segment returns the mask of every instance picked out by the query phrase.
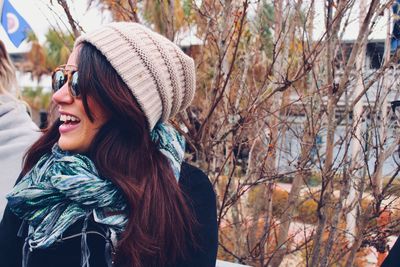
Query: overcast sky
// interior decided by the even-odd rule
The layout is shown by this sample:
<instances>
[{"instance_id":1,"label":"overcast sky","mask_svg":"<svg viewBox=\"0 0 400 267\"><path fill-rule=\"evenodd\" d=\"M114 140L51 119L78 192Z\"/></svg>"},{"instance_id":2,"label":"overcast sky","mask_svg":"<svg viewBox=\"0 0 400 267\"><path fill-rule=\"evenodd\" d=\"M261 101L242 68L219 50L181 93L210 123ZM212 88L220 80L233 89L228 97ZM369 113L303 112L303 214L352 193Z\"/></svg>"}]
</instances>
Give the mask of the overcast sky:
<instances>
[{"instance_id":1,"label":"overcast sky","mask_svg":"<svg viewBox=\"0 0 400 267\"><path fill-rule=\"evenodd\" d=\"M59 27L65 30L68 26L65 14L61 7L57 4L57 0L53 0L54 5L50 5L48 0L9 0L15 8L28 22L39 39L42 44L45 40L45 34L50 26ZM68 0L74 18L80 23L84 30L89 31L110 20L110 16L103 15L95 8L87 9L87 0ZM321 0L316 0L316 15L314 33L314 38L318 38L322 34L324 26L324 21L323 6L325 1ZM352 12L350 23L344 35L344 39L349 40L353 40L357 38L358 28L358 4ZM6 44L7 48L10 53L29 51L29 46L26 42L22 43L20 47L16 48L9 40L5 32L3 27L0 27L0 39ZM386 18L381 16L370 37L373 39L384 39L386 34Z\"/></svg>"},{"instance_id":2,"label":"overcast sky","mask_svg":"<svg viewBox=\"0 0 400 267\"><path fill-rule=\"evenodd\" d=\"M66 30L68 26L65 14L62 8L57 4L57 0L53 0L54 5L50 5L50 0L9 0L14 7L25 19L29 24L39 39L39 43L43 43L45 40L45 34L50 26L59 27L64 30ZM105 16L100 13L100 11L95 8L87 9L87 0L76 0L72 1L68 1L74 18L80 23L84 30L88 31L100 26L103 23L109 21L109 16ZM0 27L0 39L5 43L9 53L13 53L21 51L26 51L29 47L26 42L22 43L20 47L16 48L9 40L3 27Z\"/></svg>"}]
</instances>

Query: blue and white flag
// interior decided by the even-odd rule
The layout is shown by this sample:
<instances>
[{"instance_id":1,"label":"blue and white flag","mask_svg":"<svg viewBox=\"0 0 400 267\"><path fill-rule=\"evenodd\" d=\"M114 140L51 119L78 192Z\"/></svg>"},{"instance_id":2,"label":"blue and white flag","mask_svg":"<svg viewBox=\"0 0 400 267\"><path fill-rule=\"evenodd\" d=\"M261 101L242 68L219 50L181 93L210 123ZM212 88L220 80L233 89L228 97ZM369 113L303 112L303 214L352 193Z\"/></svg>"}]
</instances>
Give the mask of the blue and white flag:
<instances>
[{"instance_id":1,"label":"blue and white flag","mask_svg":"<svg viewBox=\"0 0 400 267\"><path fill-rule=\"evenodd\" d=\"M15 9L8 0L4 0L1 17L1 25L3 26L11 41L18 48L24 39L25 40L27 36L29 31L33 31L29 25L26 21Z\"/></svg>"}]
</instances>

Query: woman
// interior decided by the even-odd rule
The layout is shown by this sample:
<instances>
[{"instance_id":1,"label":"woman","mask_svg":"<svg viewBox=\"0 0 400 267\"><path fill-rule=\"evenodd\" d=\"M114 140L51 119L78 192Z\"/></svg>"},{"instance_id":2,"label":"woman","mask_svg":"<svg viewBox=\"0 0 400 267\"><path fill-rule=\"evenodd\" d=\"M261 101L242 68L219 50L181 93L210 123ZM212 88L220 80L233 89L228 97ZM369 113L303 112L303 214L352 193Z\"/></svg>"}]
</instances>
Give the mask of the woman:
<instances>
[{"instance_id":1,"label":"woman","mask_svg":"<svg viewBox=\"0 0 400 267\"><path fill-rule=\"evenodd\" d=\"M2 215L6 202L6 195L11 189L15 182L15 179L21 171L22 165L22 158L28 147L34 143L38 138L40 133L37 127L33 122L28 112L28 107L20 98L16 80L15 70L6 50L5 45L0 40L0 191L0 216Z\"/></svg>"},{"instance_id":2,"label":"woman","mask_svg":"<svg viewBox=\"0 0 400 267\"><path fill-rule=\"evenodd\" d=\"M8 204L0 229L0 266L96 266L133 266L137 267L158 266L215 266L217 239L215 196L208 178L199 170L183 162L184 140L166 121L172 116L189 105L194 93L195 80L193 60L167 39L138 24L132 23L112 23L78 39L66 65L59 68L53 74L53 101L56 105L59 117L38 141L28 151L19 181L8 196Z\"/></svg>"}]
</instances>

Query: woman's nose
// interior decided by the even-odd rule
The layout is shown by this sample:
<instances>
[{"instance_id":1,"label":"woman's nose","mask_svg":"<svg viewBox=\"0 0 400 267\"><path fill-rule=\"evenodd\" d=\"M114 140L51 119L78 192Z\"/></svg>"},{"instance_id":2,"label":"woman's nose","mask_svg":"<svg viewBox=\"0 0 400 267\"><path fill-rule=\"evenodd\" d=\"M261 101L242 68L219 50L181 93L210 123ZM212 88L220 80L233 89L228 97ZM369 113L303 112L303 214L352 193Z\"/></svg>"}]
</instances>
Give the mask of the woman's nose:
<instances>
[{"instance_id":1,"label":"woman's nose","mask_svg":"<svg viewBox=\"0 0 400 267\"><path fill-rule=\"evenodd\" d=\"M73 98L69 92L68 86L69 86L67 81L60 89L53 93L52 100L57 104L69 104L73 102Z\"/></svg>"}]
</instances>

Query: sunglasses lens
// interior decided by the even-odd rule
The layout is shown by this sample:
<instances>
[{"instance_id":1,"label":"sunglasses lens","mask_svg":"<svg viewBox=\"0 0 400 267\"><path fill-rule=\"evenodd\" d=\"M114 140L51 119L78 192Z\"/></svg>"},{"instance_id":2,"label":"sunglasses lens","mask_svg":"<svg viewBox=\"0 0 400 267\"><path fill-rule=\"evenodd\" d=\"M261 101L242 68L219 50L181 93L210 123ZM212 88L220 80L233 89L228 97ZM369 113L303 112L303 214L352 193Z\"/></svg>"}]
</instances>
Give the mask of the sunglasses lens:
<instances>
[{"instance_id":1,"label":"sunglasses lens","mask_svg":"<svg viewBox=\"0 0 400 267\"><path fill-rule=\"evenodd\" d=\"M75 97L79 96L80 94L80 92L78 86L78 73L77 71L73 73L71 79L71 94Z\"/></svg>"},{"instance_id":2,"label":"sunglasses lens","mask_svg":"<svg viewBox=\"0 0 400 267\"><path fill-rule=\"evenodd\" d=\"M52 87L54 92L58 91L65 83L67 81L67 77L66 76L63 72L64 71L58 70L53 75Z\"/></svg>"}]
</instances>

